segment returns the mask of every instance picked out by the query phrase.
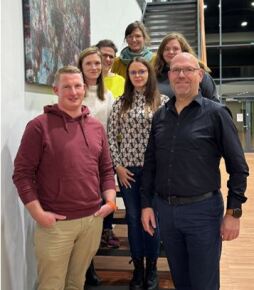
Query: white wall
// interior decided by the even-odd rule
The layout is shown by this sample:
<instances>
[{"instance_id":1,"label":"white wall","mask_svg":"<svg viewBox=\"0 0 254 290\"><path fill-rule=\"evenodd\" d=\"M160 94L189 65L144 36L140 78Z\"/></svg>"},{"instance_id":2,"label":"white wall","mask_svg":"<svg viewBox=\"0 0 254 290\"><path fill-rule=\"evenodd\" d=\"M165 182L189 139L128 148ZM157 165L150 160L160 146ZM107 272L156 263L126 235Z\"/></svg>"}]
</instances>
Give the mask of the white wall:
<instances>
[{"instance_id":1,"label":"white wall","mask_svg":"<svg viewBox=\"0 0 254 290\"><path fill-rule=\"evenodd\" d=\"M13 162L25 126L28 120L41 113L44 105L53 103L56 99L47 88L26 86L24 80L23 28L22 17L22 1L18 0L7 0L2 4L1 11L1 122L1 197L2 201L1 206L1 259L2 266L1 269L1 289L6 290L30 290L34 289L36 276L35 271L36 270L32 244L33 223L30 217L19 200L11 178L13 170ZM123 46L124 30L129 23L140 19L141 13L138 5L135 0L91 0L91 42L92 44L103 38L108 38L113 40L120 50Z\"/></svg>"},{"instance_id":2,"label":"white wall","mask_svg":"<svg viewBox=\"0 0 254 290\"><path fill-rule=\"evenodd\" d=\"M141 19L142 14L138 4L136 0L90 0L91 18L91 44L96 44L99 40L104 39L112 39L117 46L119 51L123 48L124 44L124 33L127 25L130 23Z\"/></svg>"}]
</instances>

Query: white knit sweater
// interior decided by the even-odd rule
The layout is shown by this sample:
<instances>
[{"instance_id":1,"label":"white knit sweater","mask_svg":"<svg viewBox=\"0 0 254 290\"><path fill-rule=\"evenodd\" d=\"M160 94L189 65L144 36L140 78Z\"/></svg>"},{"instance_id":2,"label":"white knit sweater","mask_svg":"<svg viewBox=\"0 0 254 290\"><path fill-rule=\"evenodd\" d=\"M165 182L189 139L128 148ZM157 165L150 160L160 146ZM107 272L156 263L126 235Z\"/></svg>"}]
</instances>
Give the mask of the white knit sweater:
<instances>
[{"instance_id":1,"label":"white knit sweater","mask_svg":"<svg viewBox=\"0 0 254 290\"><path fill-rule=\"evenodd\" d=\"M89 109L91 113L91 115L98 119L103 125L106 131L107 131L107 124L109 115L111 111L114 100L112 93L110 91L106 91L104 95L106 100L102 101L97 97L97 85L93 85L95 86L90 86L87 88L85 97L83 102Z\"/></svg>"}]
</instances>

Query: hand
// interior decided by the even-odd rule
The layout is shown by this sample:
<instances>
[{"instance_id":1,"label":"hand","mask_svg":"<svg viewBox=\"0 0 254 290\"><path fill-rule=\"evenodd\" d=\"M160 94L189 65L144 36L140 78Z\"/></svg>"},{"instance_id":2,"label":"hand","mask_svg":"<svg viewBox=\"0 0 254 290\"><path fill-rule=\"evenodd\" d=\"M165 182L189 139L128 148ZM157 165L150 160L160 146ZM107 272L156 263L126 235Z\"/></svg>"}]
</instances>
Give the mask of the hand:
<instances>
[{"instance_id":1,"label":"hand","mask_svg":"<svg viewBox=\"0 0 254 290\"><path fill-rule=\"evenodd\" d=\"M65 220L66 218L67 217L62 215L56 214L51 212L43 211L36 219L37 222L43 227L49 228L55 224L57 220Z\"/></svg>"},{"instance_id":2,"label":"hand","mask_svg":"<svg viewBox=\"0 0 254 290\"><path fill-rule=\"evenodd\" d=\"M145 208L143 209L142 210L142 214L141 219L143 226L144 230L150 234L152 237L154 234L156 226L156 222L154 212L152 208Z\"/></svg>"},{"instance_id":3,"label":"hand","mask_svg":"<svg viewBox=\"0 0 254 290\"><path fill-rule=\"evenodd\" d=\"M229 215L225 215L223 219L220 231L221 232L221 236L223 241L230 241L237 238L239 236L240 230L240 219L238 218L234 218L234 217Z\"/></svg>"},{"instance_id":4,"label":"hand","mask_svg":"<svg viewBox=\"0 0 254 290\"><path fill-rule=\"evenodd\" d=\"M116 172L118 176L121 186L125 186L127 188L131 188L131 186L130 181L135 182L135 179L131 176L134 176L134 174L124 167L120 165L116 167Z\"/></svg>"},{"instance_id":5,"label":"hand","mask_svg":"<svg viewBox=\"0 0 254 290\"><path fill-rule=\"evenodd\" d=\"M40 200L34 200L26 204L26 207L29 212L35 221L43 227L50 227L54 224L55 224L57 220L65 220L66 218L66 216L65 216L50 212L44 210L41 205L39 201Z\"/></svg>"},{"instance_id":6,"label":"hand","mask_svg":"<svg viewBox=\"0 0 254 290\"><path fill-rule=\"evenodd\" d=\"M109 204L105 203L107 204L103 204L100 209L96 212L95 212L94 216L102 216L100 217L104 218L110 214L114 211L112 207Z\"/></svg>"}]
</instances>

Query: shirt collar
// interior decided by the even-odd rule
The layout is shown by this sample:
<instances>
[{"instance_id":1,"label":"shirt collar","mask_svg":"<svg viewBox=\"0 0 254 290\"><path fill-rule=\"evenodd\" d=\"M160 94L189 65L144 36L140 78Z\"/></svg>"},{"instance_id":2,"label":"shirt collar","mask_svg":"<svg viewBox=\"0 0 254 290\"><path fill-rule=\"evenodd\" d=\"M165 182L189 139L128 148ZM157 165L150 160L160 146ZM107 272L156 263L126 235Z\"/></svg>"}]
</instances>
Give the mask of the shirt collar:
<instances>
[{"instance_id":1,"label":"shirt collar","mask_svg":"<svg viewBox=\"0 0 254 290\"><path fill-rule=\"evenodd\" d=\"M174 110L175 112L175 106L176 98L174 95L165 105L167 109ZM200 92L198 94L193 100L190 104L196 103L197 104L201 106L202 106L203 101L203 97Z\"/></svg>"}]
</instances>

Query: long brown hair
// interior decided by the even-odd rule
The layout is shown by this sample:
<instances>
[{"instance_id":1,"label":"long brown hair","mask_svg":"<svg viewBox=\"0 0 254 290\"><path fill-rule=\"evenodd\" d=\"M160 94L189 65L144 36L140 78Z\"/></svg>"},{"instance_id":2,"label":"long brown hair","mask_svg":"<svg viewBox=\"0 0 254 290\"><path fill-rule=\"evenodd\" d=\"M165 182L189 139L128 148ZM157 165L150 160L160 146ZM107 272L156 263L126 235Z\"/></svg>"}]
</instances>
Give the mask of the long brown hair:
<instances>
[{"instance_id":1,"label":"long brown hair","mask_svg":"<svg viewBox=\"0 0 254 290\"><path fill-rule=\"evenodd\" d=\"M82 73L84 81L85 83L85 78L84 73L82 68L82 64L85 57L92 54L97 54L100 58L102 64L102 57L100 52L98 48L94 46L87 48L80 53L78 61L78 67ZM98 86L97 91L98 98L103 101L104 99L105 101L105 95L104 97L105 90L103 81L102 70L101 72L98 78L97 77L97 82L96 82Z\"/></svg>"},{"instance_id":2,"label":"long brown hair","mask_svg":"<svg viewBox=\"0 0 254 290\"><path fill-rule=\"evenodd\" d=\"M126 77L124 94L121 98L121 106L120 115L122 115L128 111L131 107L134 100L135 90L135 88L130 79L129 74L129 70L130 66L133 62L137 62L141 63L147 68L148 72L148 77L147 81L143 95L145 96L146 103L145 105L150 108L154 113L160 105L161 104L161 100L159 91L157 87L157 82L154 70L151 64L141 57L137 57L132 59L129 63L127 67L127 72Z\"/></svg>"},{"instance_id":3,"label":"long brown hair","mask_svg":"<svg viewBox=\"0 0 254 290\"><path fill-rule=\"evenodd\" d=\"M157 51L156 57L154 63L154 67L156 75L158 78L162 73L164 66L165 68L166 63L163 57L163 53L168 42L175 39L179 42L182 52L187 52L193 55L197 58L197 56L195 52L188 42L186 38L180 33L176 32L172 32L172 33L167 34L162 40ZM210 70L204 63L199 60L200 65L205 71L210 72Z\"/></svg>"}]
</instances>

